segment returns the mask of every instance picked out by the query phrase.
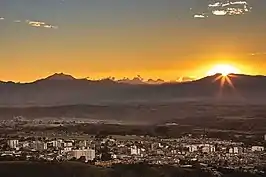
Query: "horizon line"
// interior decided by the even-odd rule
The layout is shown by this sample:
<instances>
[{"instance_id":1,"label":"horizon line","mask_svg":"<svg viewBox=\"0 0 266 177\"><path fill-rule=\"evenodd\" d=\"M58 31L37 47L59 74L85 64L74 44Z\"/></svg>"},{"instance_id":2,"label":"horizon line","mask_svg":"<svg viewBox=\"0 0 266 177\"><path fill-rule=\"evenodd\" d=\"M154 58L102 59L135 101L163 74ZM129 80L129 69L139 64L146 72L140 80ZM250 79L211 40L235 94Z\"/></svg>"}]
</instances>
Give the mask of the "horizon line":
<instances>
[{"instance_id":1,"label":"horizon line","mask_svg":"<svg viewBox=\"0 0 266 177\"><path fill-rule=\"evenodd\" d=\"M134 77L128 77L118 78L111 76L95 79L88 77L84 77L78 78L70 74L62 72L56 72L53 74L51 74L45 77L30 81L19 81L5 80L1 80L0 78L0 82L8 83L9 82L20 84L28 84L43 80L50 80L48 79L55 80L70 80L70 79L74 80L78 80L97 81L110 80L119 83L124 83L132 81L138 81L144 83L142 84L153 84L151 83L148 82L162 82L157 84L161 84L166 83L181 83L194 81L199 80L204 78L213 76L218 75L222 75L222 73L217 73L212 75L208 75L201 77L182 76L177 78L176 80L167 80L159 78L144 78L140 76L142 75L137 75ZM266 75L258 74L253 74L235 73L231 73L228 75L241 75L257 77L255 76L261 76L265 77ZM56 76L68 77L68 79L53 79L53 77L57 77ZM155 86L156 84L156 83L153 83Z\"/></svg>"}]
</instances>

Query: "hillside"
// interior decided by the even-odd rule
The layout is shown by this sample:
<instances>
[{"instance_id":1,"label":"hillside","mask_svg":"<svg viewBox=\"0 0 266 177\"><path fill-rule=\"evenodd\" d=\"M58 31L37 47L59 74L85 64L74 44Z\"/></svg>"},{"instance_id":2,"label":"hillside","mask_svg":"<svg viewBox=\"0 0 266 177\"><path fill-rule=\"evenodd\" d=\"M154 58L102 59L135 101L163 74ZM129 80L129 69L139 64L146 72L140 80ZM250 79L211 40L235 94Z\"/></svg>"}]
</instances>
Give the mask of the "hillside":
<instances>
[{"instance_id":1,"label":"hillside","mask_svg":"<svg viewBox=\"0 0 266 177\"><path fill-rule=\"evenodd\" d=\"M234 86L235 87L230 86L226 81L224 86L221 88L220 80L215 81L215 79L221 75L209 76L196 81L181 83L149 84L135 84L119 83L109 79L96 81L92 81L85 79L76 79L71 76L58 74L51 76L45 79L38 80L34 82L21 84L22 83L4 82L0 82L0 106L5 107L43 106L73 105L80 104L88 104L95 105L102 104L106 105L113 103L149 103L172 102L195 101L209 101L246 103L266 103L266 101L263 99L266 95L266 76L231 75L230 79Z\"/></svg>"},{"instance_id":2,"label":"hillside","mask_svg":"<svg viewBox=\"0 0 266 177\"><path fill-rule=\"evenodd\" d=\"M103 168L91 166L79 163L45 163L13 162L4 162L0 164L0 176L11 177L20 177L22 173L24 176L31 177L48 177L85 177L89 176L94 177L148 177L173 177L177 176L184 177L209 177L216 176L209 172L205 172L200 169L183 169L178 167L168 166L155 166L142 164L130 165L116 165L110 168ZM220 177L238 177L238 176L253 177L260 176L258 175L241 172L233 171L225 171L225 169Z\"/></svg>"}]
</instances>

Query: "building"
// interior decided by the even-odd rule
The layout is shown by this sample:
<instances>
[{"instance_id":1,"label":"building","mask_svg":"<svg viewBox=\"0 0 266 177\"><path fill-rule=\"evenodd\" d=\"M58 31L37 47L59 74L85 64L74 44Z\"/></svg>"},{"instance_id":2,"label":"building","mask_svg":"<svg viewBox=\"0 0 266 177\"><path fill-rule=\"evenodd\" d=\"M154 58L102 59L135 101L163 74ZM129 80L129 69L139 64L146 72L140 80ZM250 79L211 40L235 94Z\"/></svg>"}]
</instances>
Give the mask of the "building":
<instances>
[{"instance_id":1,"label":"building","mask_svg":"<svg viewBox=\"0 0 266 177\"><path fill-rule=\"evenodd\" d=\"M17 140L8 140L7 143L10 148L15 149L18 147L19 143L19 141Z\"/></svg>"},{"instance_id":2,"label":"building","mask_svg":"<svg viewBox=\"0 0 266 177\"><path fill-rule=\"evenodd\" d=\"M131 154L132 155L140 155L140 149L135 146L134 146L130 148Z\"/></svg>"},{"instance_id":3,"label":"building","mask_svg":"<svg viewBox=\"0 0 266 177\"><path fill-rule=\"evenodd\" d=\"M208 153L215 152L215 146L207 144L203 146L202 147L202 153Z\"/></svg>"},{"instance_id":4,"label":"building","mask_svg":"<svg viewBox=\"0 0 266 177\"><path fill-rule=\"evenodd\" d=\"M69 152L70 158L74 158L73 157L77 159L82 158L80 157L85 157L86 161L90 161L95 159L95 150L93 149L86 149L84 150L73 150Z\"/></svg>"},{"instance_id":5,"label":"building","mask_svg":"<svg viewBox=\"0 0 266 177\"><path fill-rule=\"evenodd\" d=\"M79 146L80 148L84 148L85 149L88 145L87 141L85 140L81 141L79 141Z\"/></svg>"},{"instance_id":6,"label":"building","mask_svg":"<svg viewBox=\"0 0 266 177\"><path fill-rule=\"evenodd\" d=\"M229 153L232 154L239 154L243 152L243 148L239 147L233 147L229 148Z\"/></svg>"},{"instance_id":7,"label":"building","mask_svg":"<svg viewBox=\"0 0 266 177\"><path fill-rule=\"evenodd\" d=\"M47 143L40 141L33 141L31 145L32 148L38 151L42 151L47 150Z\"/></svg>"},{"instance_id":8,"label":"building","mask_svg":"<svg viewBox=\"0 0 266 177\"><path fill-rule=\"evenodd\" d=\"M61 153L66 153L72 151L72 147L64 147L61 151Z\"/></svg>"},{"instance_id":9,"label":"building","mask_svg":"<svg viewBox=\"0 0 266 177\"><path fill-rule=\"evenodd\" d=\"M252 146L251 150L254 152L259 152L264 151L264 147L262 146Z\"/></svg>"},{"instance_id":10,"label":"building","mask_svg":"<svg viewBox=\"0 0 266 177\"><path fill-rule=\"evenodd\" d=\"M61 140L55 140L51 141L47 144L49 144L49 147L59 148L63 147L62 146L63 141Z\"/></svg>"},{"instance_id":11,"label":"building","mask_svg":"<svg viewBox=\"0 0 266 177\"><path fill-rule=\"evenodd\" d=\"M64 147L73 147L73 142L71 141L68 141L64 142Z\"/></svg>"},{"instance_id":12,"label":"building","mask_svg":"<svg viewBox=\"0 0 266 177\"><path fill-rule=\"evenodd\" d=\"M189 148L189 152L196 152L198 149L199 148L195 145L188 145L187 147Z\"/></svg>"},{"instance_id":13,"label":"building","mask_svg":"<svg viewBox=\"0 0 266 177\"><path fill-rule=\"evenodd\" d=\"M229 152L230 154L234 154L234 148L229 148Z\"/></svg>"}]
</instances>

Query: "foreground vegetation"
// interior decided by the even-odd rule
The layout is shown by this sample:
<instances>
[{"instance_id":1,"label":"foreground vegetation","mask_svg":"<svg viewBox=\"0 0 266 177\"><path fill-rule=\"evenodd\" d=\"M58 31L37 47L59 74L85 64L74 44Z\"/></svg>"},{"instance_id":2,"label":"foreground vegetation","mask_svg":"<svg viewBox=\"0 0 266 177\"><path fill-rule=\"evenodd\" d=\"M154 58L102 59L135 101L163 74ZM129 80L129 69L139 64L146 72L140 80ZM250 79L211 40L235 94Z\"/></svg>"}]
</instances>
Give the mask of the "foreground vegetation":
<instances>
[{"instance_id":1,"label":"foreground vegetation","mask_svg":"<svg viewBox=\"0 0 266 177\"><path fill-rule=\"evenodd\" d=\"M47 163L33 162L0 162L0 176L7 177L23 177L21 176L30 177L93 177L178 177L210 177L215 176L211 173L200 169L186 169L177 167L169 166L162 166L142 164L126 165L119 164L114 166L110 168L106 168L93 166L76 162L67 162L62 163L54 162ZM221 175L224 177L256 177L260 175L257 175L234 171L223 170Z\"/></svg>"}]
</instances>

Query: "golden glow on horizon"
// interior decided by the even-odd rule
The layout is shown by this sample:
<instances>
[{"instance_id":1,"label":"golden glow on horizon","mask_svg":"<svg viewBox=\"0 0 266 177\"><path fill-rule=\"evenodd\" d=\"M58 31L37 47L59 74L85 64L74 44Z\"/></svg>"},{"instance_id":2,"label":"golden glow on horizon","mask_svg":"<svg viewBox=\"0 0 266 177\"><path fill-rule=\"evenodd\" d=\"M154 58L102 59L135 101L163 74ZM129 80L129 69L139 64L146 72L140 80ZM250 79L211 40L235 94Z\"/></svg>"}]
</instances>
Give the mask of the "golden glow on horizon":
<instances>
[{"instance_id":1,"label":"golden glow on horizon","mask_svg":"<svg viewBox=\"0 0 266 177\"><path fill-rule=\"evenodd\" d=\"M129 78L131 79L139 75L146 80L151 79L155 80L160 79L167 81L178 81L180 78L187 77L195 79L199 79L209 75L213 75L217 73L221 73L225 75L232 73L254 75L265 75L264 69L266 65L264 60L257 60L255 59L251 61L240 56L233 56L223 55L214 55L204 56L198 59L194 59L194 60L187 58L181 61L169 60L162 62L157 57L155 61L143 60L145 61L138 61L132 60L125 62L115 60L111 65L107 62L100 63L83 60L77 62L66 57L64 61L55 58L54 63L42 61L38 63L29 61L30 62L22 62L16 65L14 65L12 61L8 60L4 61L0 67L0 81L31 82L41 78L44 78L55 73L62 73L69 74L77 78L88 78L92 80L96 80L110 77L114 77L117 79ZM12 68L15 72L10 72L10 68ZM47 57L54 59L53 55ZM131 67L124 67L129 66Z\"/></svg>"},{"instance_id":2,"label":"golden glow on horizon","mask_svg":"<svg viewBox=\"0 0 266 177\"><path fill-rule=\"evenodd\" d=\"M226 76L230 74L239 74L240 72L240 70L234 66L227 64L221 64L214 66L212 69L207 72L208 77L209 76L217 74L223 74L221 75Z\"/></svg>"}]
</instances>

